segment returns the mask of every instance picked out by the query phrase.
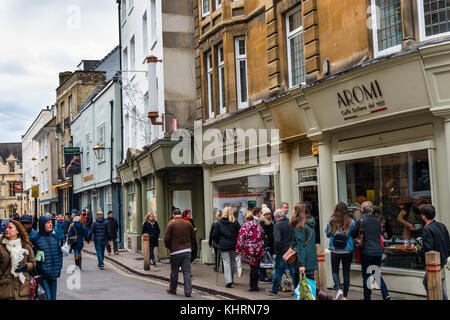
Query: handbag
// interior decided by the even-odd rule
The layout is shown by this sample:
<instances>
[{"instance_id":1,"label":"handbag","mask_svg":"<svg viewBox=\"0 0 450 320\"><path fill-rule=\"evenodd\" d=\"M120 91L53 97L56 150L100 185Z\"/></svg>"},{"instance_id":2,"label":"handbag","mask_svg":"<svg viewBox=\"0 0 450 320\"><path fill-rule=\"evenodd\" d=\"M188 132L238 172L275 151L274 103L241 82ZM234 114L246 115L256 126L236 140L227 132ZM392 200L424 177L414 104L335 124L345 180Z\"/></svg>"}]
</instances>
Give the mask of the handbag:
<instances>
[{"instance_id":1,"label":"handbag","mask_svg":"<svg viewBox=\"0 0 450 320\"><path fill-rule=\"evenodd\" d=\"M75 235L69 238L67 242L70 246L71 245L77 242L77 234L75 229ZM70 233L70 229L69 232L67 233Z\"/></svg>"},{"instance_id":2,"label":"handbag","mask_svg":"<svg viewBox=\"0 0 450 320\"><path fill-rule=\"evenodd\" d=\"M294 265L296 263L297 259L297 253L291 246L288 250L283 256L282 259L290 265ZM311 238L312 234L312 230L308 239L306 242L304 247L306 247L306 246Z\"/></svg>"},{"instance_id":3,"label":"handbag","mask_svg":"<svg viewBox=\"0 0 450 320\"><path fill-rule=\"evenodd\" d=\"M361 219L361 224L358 236L354 239L354 248L357 249L361 250L363 247L364 236L363 235L363 219Z\"/></svg>"}]
</instances>

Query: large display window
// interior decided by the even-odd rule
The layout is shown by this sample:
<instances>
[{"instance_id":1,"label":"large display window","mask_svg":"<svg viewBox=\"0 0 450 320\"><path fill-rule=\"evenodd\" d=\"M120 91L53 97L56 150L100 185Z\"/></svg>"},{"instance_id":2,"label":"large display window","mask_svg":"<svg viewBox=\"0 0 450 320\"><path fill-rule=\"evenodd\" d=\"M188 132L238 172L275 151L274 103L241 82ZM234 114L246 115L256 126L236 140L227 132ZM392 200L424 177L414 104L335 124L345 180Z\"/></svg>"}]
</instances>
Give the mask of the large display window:
<instances>
[{"instance_id":1,"label":"large display window","mask_svg":"<svg viewBox=\"0 0 450 320\"><path fill-rule=\"evenodd\" d=\"M234 211L252 209L256 207L260 207L264 202L273 211L275 207L274 175L256 175L214 182L212 183L213 191L213 210L215 213L218 209L223 210L226 206L231 206Z\"/></svg>"},{"instance_id":2,"label":"large display window","mask_svg":"<svg viewBox=\"0 0 450 320\"><path fill-rule=\"evenodd\" d=\"M415 246L420 246L422 232L424 224L418 209L421 203L432 203L431 194L429 155L428 150L415 151L384 155L373 157L342 161L337 163L338 184L338 192L339 200L348 204L350 210L353 215L361 203L367 200L373 202L376 207L375 213L380 219L382 223L382 231L385 245L383 262L385 266L419 269L424 269L424 260L416 255ZM354 215L355 220L361 217Z\"/></svg>"}]
</instances>

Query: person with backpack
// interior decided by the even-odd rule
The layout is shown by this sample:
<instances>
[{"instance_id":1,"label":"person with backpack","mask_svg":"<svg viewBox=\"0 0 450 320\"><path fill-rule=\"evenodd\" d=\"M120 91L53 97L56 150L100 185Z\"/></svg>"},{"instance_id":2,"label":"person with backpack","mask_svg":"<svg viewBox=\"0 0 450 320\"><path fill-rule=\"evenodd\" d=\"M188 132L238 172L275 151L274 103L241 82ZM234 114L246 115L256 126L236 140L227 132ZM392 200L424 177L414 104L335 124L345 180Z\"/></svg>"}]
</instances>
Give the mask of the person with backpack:
<instances>
[{"instance_id":1,"label":"person with backpack","mask_svg":"<svg viewBox=\"0 0 450 320\"><path fill-rule=\"evenodd\" d=\"M445 267L447 263L447 260L450 255L450 236L447 227L443 224L435 221L435 207L429 204L423 204L418 207L422 217L422 218L425 223L425 226L422 233L423 245L417 252L419 256L425 256L426 252L434 250L440 253L440 263L441 275L445 274ZM443 300L449 300L445 289L445 277L442 277L442 284ZM428 297L427 273L426 271L423 281L424 286Z\"/></svg>"},{"instance_id":2,"label":"person with backpack","mask_svg":"<svg viewBox=\"0 0 450 320\"><path fill-rule=\"evenodd\" d=\"M89 241L87 229L82 225L82 219L80 216L76 216L73 220L73 224L70 228L68 232L68 241L74 254L75 265L82 269L82 254L81 254L84 244L84 240Z\"/></svg>"},{"instance_id":3,"label":"person with backpack","mask_svg":"<svg viewBox=\"0 0 450 320\"><path fill-rule=\"evenodd\" d=\"M334 211L326 227L325 233L330 240L329 243L329 249L331 252L331 259L332 275L335 285L334 289L337 290L336 300L340 300L343 295L343 300L346 300L349 291L350 281L350 267L352 262L353 250L354 247L352 233L355 226L355 222L350 216L348 208L346 204L340 201L336 206ZM344 290L341 289L340 274L339 275L341 260L342 262L344 285Z\"/></svg>"},{"instance_id":4,"label":"person with backpack","mask_svg":"<svg viewBox=\"0 0 450 320\"><path fill-rule=\"evenodd\" d=\"M357 221L352 233L353 237L357 243L361 243L360 247L361 265L364 293L364 300L370 300L371 296L371 290L367 285L367 281L372 274L373 266L380 268L383 253L381 231L381 221L373 215L374 208L372 202L366 201L361 204L363 217ZM384 300L390 300L389 293L383 278L380 275L380 283L379 283L382 295Z\"/></svg>"}]
</instances>

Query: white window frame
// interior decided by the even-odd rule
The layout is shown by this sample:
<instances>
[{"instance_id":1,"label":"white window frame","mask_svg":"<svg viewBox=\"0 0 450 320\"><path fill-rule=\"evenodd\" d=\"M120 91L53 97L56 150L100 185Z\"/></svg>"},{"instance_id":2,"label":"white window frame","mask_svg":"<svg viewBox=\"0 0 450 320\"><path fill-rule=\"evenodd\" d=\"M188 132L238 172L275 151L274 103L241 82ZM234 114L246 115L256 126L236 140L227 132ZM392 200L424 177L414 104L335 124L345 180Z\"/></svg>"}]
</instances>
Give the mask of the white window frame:
<instances>
[{"instance_id":1,"label":"white window frame","mask_svg":"<svg viewBox=\"0 0 450 320\"><path fill-rule=\"evenodd\" d=\"M152 42L151 48L153 48L155 43L157 40L157 21L156 4L156 0L151 0L150 5L150 14L151 34L151 44ZM149 17L146 18L149 19Z\"/></svg>"},{"instance_id":2,"label":"white window frame","mask_svg":"<svg viewBox=\"0 0 450 320\"><path fill-rule=\"evenodd\" d=\"M85 141L86 145L85 156L85 168L88 169L90 168L90 136L88 132L86 135L85 133Z\"/></svg>"},{"instance_id":3,"label":"white window frame","mask_svg":"<svg viewBox=\"0 0 450 320\"><path fill-rule=\"evenodd\" d=\"M62 102L61 105L61 116L62 128L63 132L65 130L64 119L65 121L64 114L65 116L65 112L64 108L65 110L64 102Z\"/></svg>"},{"instance_id":4,"label":"white window frame","mask_svg":"<svg viewBox=\"0 0 450 320\"><path fill-rule=\"evenodd\" d=\"M44 143L43 139L44 141L43 137L41 137L40 142L40 157L42 161L44 158Z\"/></svg>"},{"instance_id":5,"label":"white window frame","mask_svg":"<svg viewBox=\"0 0 450 320\"><path fill-rule=\"evenodd\" d=\"M291 53L290 55L291 50L291 46L290 42L291 38L292 38L301 34L303 38L303 25L302 25L298 28L292 31L289 30L289 17L296 13L300 11L300 7L294 9L286 14L286 35L287 51L288 65L289 87L290 88L296 87L300 85L306 84L306 82L300 82L299 84L293 85L293 79L291 70L292 62ZM303 49L303 60L304 58L304 47Z\"/></svg>"},{"instance_id":6,"label":"white window frame","mask_svg":"<svg viewBox=\"0 0 450 320\"><path fill-rule=\"evenodd\" d=\"M450 31L430 36L426 36L426 33L425 28L426 28L425 24L424 9L424 5L423 0L417 0L418 14L419 15L418 19L419 25L420 41L425 41L434 39L439 38L450 36Z\"/></svg>"},{"instance_id":7,"label":"white window frame","mask_svg":"<svg viewBox=\"0 0 450 320\"><path fill-rule=\"evenodd\" d=\"M215 114L214 110L214 106L213 99L214 101L213 88L213 82L212 75L213 77L212 57L212 53L213 52L209 51L206 56L207 74L207 87L208 93L207 91L208 99L208 110L209 118L214 118Z\"/></svg>"},{"instance_id":8,"label":"white window frame","mask_svg":"<svg viewBox=\"0 0 450 320\"><path fill-rule=\"evenodd\" d=\"M215 10L219 10L217 9L221 8L222 4L222 0L216 0L215 1ZM218 2L220 1L220 3Z\"/></svg>"},{"instance_id":9,"label":"white window frame","mask_svg":"<svg viewBox=\"0 0 450 320\"><path fill-rule=\"evenodd\" d=\"M142 16L142 20L143 44L143 52L144 58L147 57L148 53L148 15L146 10Z\"/></svg>"},{"instance_id":10,"label":"white window frame","mask_svg":"<svg viewBox=\"0 0 450 320\"><path fill-rule=\"evenodd\" d=\"M224 44L222 44L218 46L217 55L218 53L218 72L219 92L219 100L220 104L219 109L219 114L223 114L226 113L226 105L225 100L226 102L225 96L221 96L226 83L222 83L222 74L225 80L225 76L224 71L225 70L224 66L223 45ZM222 54L221 52L222 49Z\"/></svg>"},{"instance_id":11,"label":"white window frame","mask_svg":"<svg viewBox=\"0 0 450 320\"><path fill-rule=\"evenodd\" d=\"M234 42L235 46L235 57L236 79L236 84L237 94L238 102L237 100L238 109L245 108L249 106L249 102L248 91L249 84L248 79L248 71L247 54L247 50L246 48L247 42L244 35L240 37L236 37ZM240 61L245 61L246 70L245 71L246 81L247 101L243 102L242 103L241 90L241 86L239 62L242 62ZM245 54L240 56L239 51L239 42L240 40L244 40L245 46Z\"/></svg>"},{"instance_id":12,"label":"white window frame","mask_svg":"<svg viewBox=\"0 0 450 320\"><path fill-rule=\"evenodd\" d=\"M97 139L99 143L105 147L105 123L103 122L97 126ZM102 158L99 160L96 161L99 163L104 162L105 160L105 152L103 152ZM103 136L100 136L100 129L104 130L103 131Z\"/></svg>"},{"instance_id":13,"label":"white window frame","mask_svg":"<svg viewBox=\"0 0 450 320\"><path fill-rule=\"evenodd\" d=\"M44 173L45 179L45 192L48 192L48 169L45 169L45 175Z\"/></svg>"},{"instance_id":14,"label":"white window frame","mask_svg":"<svg viewBox=\"0 0 450 320\"><path fill-rule=\"evenodd\" d=\"M44 140L44 145L45 157L49 156L48 155L48 133L45 133Z\"/></svg>"},{"instance_id":15,"label":"white window frame","mask_svg":"<svg viewBox=\"0 0 450 320\"><path fill-rule=\"evenodd\" d=\"M129 55L130 59L130 65L129 67L131 71L137 70L136 69L136 40L135 35L132 35L131 39L130 37L130 51ZM134 72L133 75L134 77Z\"/></svg>"},{"instance_id":16,"label":"white window frame","mask_svg":"<svg viewBox=\"0 0 450 320\"><path fill-rule=\"evenodd\" d=\"M378 22L380 19L378 18L379 10L377 10L376 1L377 0L371 0L371 12L372 26L373 44L374 54L375 58L382 56L391 54L396 52L401 51L401 44L394 46L384 50L379 51L378 48Z\"/></svg>"},{"instance_id":17,"label":"white window frame","mask_svg":"<svg viewBox=\"0 0 450 320\"><path fill-rule=\"evenodd\" d=\"M73 99L71 94L68 98L69 110L69 118L71 122L73 119L72 110L73 112L72 107L72 101Z\"/></svg>"},{"instance_id":18,"label":"white window frame","mask_svg":"<svg viewBox=\"0 0 450 320\"><path fill-rule=\"evenodd\" d=\"M211 9L211 5L210 0L205 0L201 0L201 6L202 14L202 18L206 17L206 16L210 15ZM205 1L209 2L208 3L208 7L210 9L206 12L203 12L204 5L203 5Z\"/></svg>"}]
</instances>

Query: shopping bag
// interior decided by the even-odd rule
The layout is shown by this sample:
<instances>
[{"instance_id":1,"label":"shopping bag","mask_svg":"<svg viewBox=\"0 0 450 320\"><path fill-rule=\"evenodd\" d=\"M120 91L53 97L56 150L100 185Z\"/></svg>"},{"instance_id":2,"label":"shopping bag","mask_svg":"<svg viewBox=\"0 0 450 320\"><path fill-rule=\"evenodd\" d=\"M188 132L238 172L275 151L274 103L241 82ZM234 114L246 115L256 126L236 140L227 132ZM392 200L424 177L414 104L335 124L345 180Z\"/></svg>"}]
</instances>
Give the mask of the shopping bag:
<instances>
[{"instance_id":1,"label":"shopping bag","mask_svg":"<svg viewBox=\"0 0 450 320\"><path fill-rule=\"evenodd\" d=\"M294 292L294 296L296 300L316 300L316 284L315 280L308 279L305 275L306 274L301 274L298 285Z\"/></svg>"},{"instance_id":2,"label":"shopping bag","mask_svg":"<svg viewBox=\"0 0 450 320\"><path fill-rule=\"evenodd\" d=\"M69 254L70 248L68 243L67 240L61 248L63 253L63 256L68 256Z\"/></svg>"},{"instance_id":3,"label":"shopping bag","mask_svg":"<svg viewBox=\"0 0 450 320\"><path fill-rule=\"evenodd\" d=\"M48 298L43 282L42 278L40 276L36 276L31 278L30 285L31 296L32 300L48 300Z\"/></svg>"},{"instance_id":4,"label":"shopping bag","mask_svg":"<svg viewBox=\"0 0 450 320\"><path fill-rule=\"evenodd\" d=\"M269 251L269 248L267 248L266 250L265 248L264 258L260 263L260 268L268 269L272 269L275 267L275 263L273 259L272 255Z\"/></svg>"}]
</instances>

